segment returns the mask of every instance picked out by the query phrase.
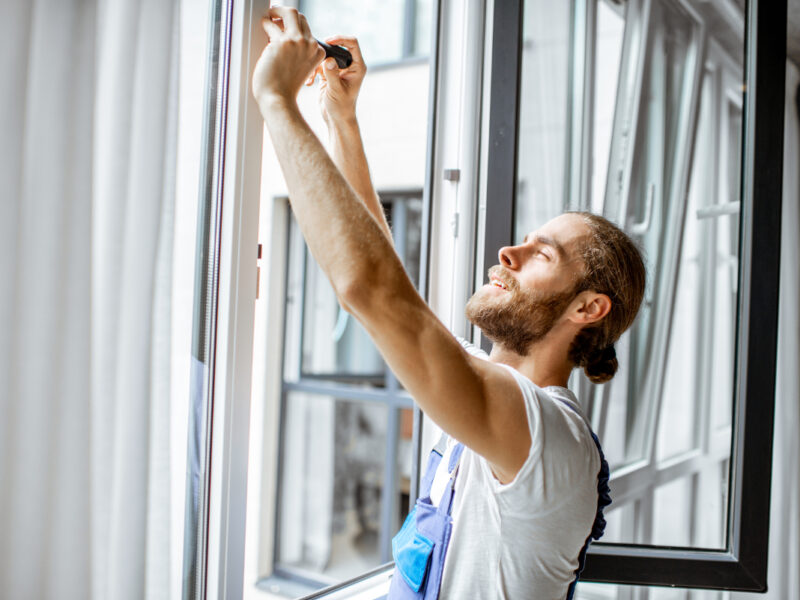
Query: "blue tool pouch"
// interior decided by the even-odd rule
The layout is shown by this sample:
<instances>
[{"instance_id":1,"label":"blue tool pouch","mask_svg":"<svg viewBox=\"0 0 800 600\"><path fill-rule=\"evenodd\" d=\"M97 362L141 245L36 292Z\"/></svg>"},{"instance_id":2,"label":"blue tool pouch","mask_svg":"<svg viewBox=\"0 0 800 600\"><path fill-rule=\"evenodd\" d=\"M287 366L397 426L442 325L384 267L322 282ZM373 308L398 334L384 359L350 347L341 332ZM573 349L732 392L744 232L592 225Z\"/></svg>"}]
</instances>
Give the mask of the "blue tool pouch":
<instances>
[{"instance_id":1,"label":"blue tool pouch","mask_svg":"<svg viewBox=\"0 0 800 600\"><path fill-rule=\"evenodd\" d=\"M433 541L416 531L416 508L407 517L401 529L392 540L392 553L395 560L395 566L411 589L415 592L419 591L425 579L434 545Z\"/></svg>"}]
</instances>

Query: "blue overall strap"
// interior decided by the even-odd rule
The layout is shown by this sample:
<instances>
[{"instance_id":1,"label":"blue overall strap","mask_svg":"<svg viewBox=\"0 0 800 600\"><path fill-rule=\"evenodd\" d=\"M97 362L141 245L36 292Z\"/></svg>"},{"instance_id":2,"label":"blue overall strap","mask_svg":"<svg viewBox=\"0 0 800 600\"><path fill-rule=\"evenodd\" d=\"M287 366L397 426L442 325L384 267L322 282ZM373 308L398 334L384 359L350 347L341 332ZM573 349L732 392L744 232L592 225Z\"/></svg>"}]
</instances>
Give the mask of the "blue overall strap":
<instances>
[{"instance_id":1,"label":"blue overall strap","mask_svg":"<svg viewBox=\"0 0 800 600\"><path fill-rule=\"evenodd\" d=\"M448 438L447 434L443 432L439 440L430 453L425 473L420 484L419 498L429 498L433 482L441 460L445 452Z\"/></svg>"},{"instance_id":2,"label":"blue overall strap","mask_svg":"<svg viewBox=\"0 0 800 600\"><path fill-rule=\"evenodd\" d=\"M448 470L449 478L438 507L437 510L440 513L449 515L452 509L452 502L454 495L454 483L457 475L460 459L464 449L463 443L458 443L453 447L448 464Z\"/></svg>"},{"instance_id":3,"label":"blue overall strap","mask_svg":"<svg viewBox=\"0 0 800 600\"><path fill-rule=\"evenodd\" d=\"M606 460L598 438L590 428L590 433L600 456L600 467L597 477L597 487L598 497L596 514L592 529L586 541L579 554L578 561L578 566L575 572L575 578L569 586L566 600L572 600L581 573L585 565L586 554L591 541L599 539L603 535L606 523L603 513L604 509L612 502L610 495L609 480L609 466ZM568 402L561 400L568 408L577 413L576 409Z\"/></svg>"}]
</instances>

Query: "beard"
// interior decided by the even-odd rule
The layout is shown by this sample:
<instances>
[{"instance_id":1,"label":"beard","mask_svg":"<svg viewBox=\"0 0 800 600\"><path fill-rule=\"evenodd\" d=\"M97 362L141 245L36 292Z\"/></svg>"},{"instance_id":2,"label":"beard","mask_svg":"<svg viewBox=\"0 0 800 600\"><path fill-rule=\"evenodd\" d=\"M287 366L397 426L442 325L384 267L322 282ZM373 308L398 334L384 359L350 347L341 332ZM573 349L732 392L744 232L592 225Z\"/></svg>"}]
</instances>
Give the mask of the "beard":
<instances>
[{"instance_id":1,"label":"beard","mask_svg":"<svg viewBox=\"0 0 800 600\"><path fill-rule=\"evenodd\" d=\"M499 279L508 289L504 292L498 293L484 288L480 289L471 297L466 306L465 312L467 319L481 330L485 336L493 342L522 356L527 355L531 346L545 337L552 329L576 295L576 288L562 292L548 293L523 290L515 279L507 274L502 266L496 265L489 270L489 275Z\"/></svg>"}]
</instances>

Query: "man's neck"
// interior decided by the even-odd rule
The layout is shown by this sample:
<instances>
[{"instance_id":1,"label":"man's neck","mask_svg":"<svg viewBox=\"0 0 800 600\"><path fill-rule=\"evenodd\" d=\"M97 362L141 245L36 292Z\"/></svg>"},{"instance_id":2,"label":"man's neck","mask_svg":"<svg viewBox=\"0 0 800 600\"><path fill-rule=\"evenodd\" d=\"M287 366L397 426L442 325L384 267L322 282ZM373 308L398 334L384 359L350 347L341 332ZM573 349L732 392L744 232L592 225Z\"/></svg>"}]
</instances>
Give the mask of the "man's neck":
<instances>
[{"instance_id":1,"label":"man's neck","mask_svg":"<svg viewBox=\"0 0 800 600\"><path fill-rule=\"evenodd\" d=\"M527 355L521 355L499 344L494 344L489 357L490 361L509 365L527 377L540 387L557 386L566 387L573 367L564 353L558 351L549 344L540 344L533 345Z\"/></svg>"}]
</instances>

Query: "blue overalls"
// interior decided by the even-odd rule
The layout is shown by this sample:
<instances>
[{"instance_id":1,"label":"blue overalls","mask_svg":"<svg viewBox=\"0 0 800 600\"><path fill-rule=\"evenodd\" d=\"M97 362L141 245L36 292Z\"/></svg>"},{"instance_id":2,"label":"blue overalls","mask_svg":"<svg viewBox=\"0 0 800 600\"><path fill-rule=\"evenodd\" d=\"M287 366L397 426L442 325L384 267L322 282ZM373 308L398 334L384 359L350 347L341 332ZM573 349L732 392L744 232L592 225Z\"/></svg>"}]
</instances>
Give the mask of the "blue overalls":
<instances>
[{"instance_id":1,"label":"blue overalls","mask_svg":"<svg viewBox=\"0 0 800 600\"><path fill-rule=\"evenodd\" d=\"M435 474L444 453L446 436L443 437L429 455L427 468L421 487L420 497L398 533L392 540L392 549L396 570L391 582L387 600L436 600L439 594L446 552L452 530L452 520L451 513L457 467L464 448L460 443L453 447L447 470L450 476L438 507L432 505L430 494ZM575 578L568 588L566 600L572 600L579 577L584 567L589 544L603 535L606 523L602 510L611 503L609 485L609 468L597 436L590 430L591 435L599 454L601 464L597 477L598 504L592 529L579 555ZM564 402L571 410L576 411L572 406Z\"/></svg>"},{"instance_id":2,"label":"blue overalls","mask_svg":"<svg viewBox=\"0 0 800 600\"><path fill-rule=\"evenodd\" d=\"M453 522L451 515L455 479L459 460L464 447L460 442L453 447L448 465L449 478L438 507L433 505L430 494L434 478L445 450L447 436L443 435L441 439L430 453L426 471L420 487L420 495L413 510L408 515L401 529L392 541L392 553L395 560L395 572L390 585L388 600L436 600L439 593L446 552L451 535Z\"/></svg>"}]
</instances>

